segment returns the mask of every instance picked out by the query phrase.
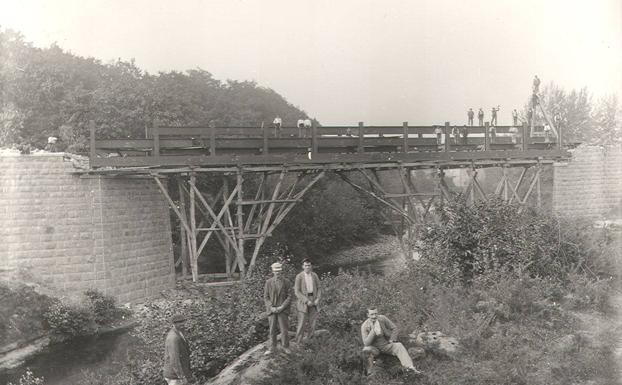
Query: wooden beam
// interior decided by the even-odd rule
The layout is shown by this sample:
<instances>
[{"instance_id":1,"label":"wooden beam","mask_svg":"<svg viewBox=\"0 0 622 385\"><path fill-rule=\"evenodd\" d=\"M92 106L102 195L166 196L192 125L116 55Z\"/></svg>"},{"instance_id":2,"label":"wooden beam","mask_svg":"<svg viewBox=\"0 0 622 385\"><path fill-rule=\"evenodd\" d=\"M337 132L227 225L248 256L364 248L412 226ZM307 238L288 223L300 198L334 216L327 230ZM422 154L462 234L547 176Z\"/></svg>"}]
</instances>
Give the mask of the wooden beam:
<instances>
[{"instance_id":1,"label":"wooden beam","mask_svg":"<svg viewBox=\"0 0 622 385\"><path fill-rule=\"evenodd\" d=\"M188 272L189 259L188 246L189 246L187 242L188 240L187 234L183 225L180 222L180 237L181 249L182 271L182 277L186 277ZM180 200L180 210L185 219L186 206L185 201L185 196L181 184L184 182L179 179L181 178L176 178Z\"/></svg>"},{"instance_id":2,"label":"wooden beam","mask_svg":"<svg viewBox=\"0 0 622 385\"><path fill-rule=\"evenodd\" d=\"M408 122L403 122L403 137L402 152L404 153L408 153L409 149L408 147L409 131Z\"/></svg>"},{"instance_id":3,"label":"wooden beam","mask_svg":"<svg viewBox=\"0 0 622 385\"><path fill-rule=\"evenodd\" d=\"M364 123L359 121L358 126L358 144L357 151L360 155L361 154L365 152L364 147L364 138L365 132Z\"/></svg>"},{"instance_id":4,"label":"wooden beam","mask_svg":"<svg viewBox=\"0 0 622 385\"><path fill-rule=\"evenodd\" d=\"M157 159L160 155L160 139L159 128L159 124L156 120L153 123L152 131L153 149L152 156L156 158Z\"/></svg>"},{"instance_id":5,"label":"wooden beam","mask_svg":"<svg viewBox=\"0 0 622 385\"><path fill-rule=\"evenodd\" d=\"M243 175L241 170L238 170L238 173L236 175L237 199L237 203L236 218L238 229L238 249L236 255L240 272L243 278L245 270L244 249L244 228L243 207L241 203L243 202ZM263 131L267 133L267 128Z\"/></svg>"},{"instance_id":6,"label":"wooden beam","mask_svg":"<svg viewBox=\"0 0 622 385\"><path fill-rule=\"evenodd\" d=\"M90 152L89 156L91 164L96 157L96 138L95 140L96 129L94 120L89 120L90 140Z\"/></svg>"},{"instance_id":7,"label":"wooden beam","mask_svg":"<svg viewBox=\"0 0 622 385\"><path fill-rule=\"evenodd\" d=\"M266 234L272 214L274 207L274 202L269 204L267 211L264 215L263 222L260 229L260 234L262 234L262 237L258 238L255 245L249 266L248 271L249 276L254 268L256 259L260 249L262 245L265 240ZM272 200L275 200L278 196L280 187L287 172L287 168L283 168L279 176L279 179L274 189L272 196Z\"/></svg>"},{"instance_id":8,"label":"wooden beam","mask_svg":"<svg viewBox=\"0 0 622 385\"><path fill-rule=\"evenodd\" d=\"M225 236L225 240L235 249L237 248L236 242L232 240L230 234L226 230L221 222L221 217L225 214L227 207L231 202L237 192L237 186L229 196L225 202L218 215L216 215L202 194L194 184L190 184L191 189L195 191L200 201L207 210L210 216L214 221L212 225L215 224ZM208 232L202 242L199 248L200 253L207 242L212 232Z\"/></svg>"},{"instance_id":9,"label":"wooden beam","mask_svg":"<svg viewBox=\"0 0 622 385\"><path fill-rule=\"evenodd\" d=\"M199 254L197 251L197 241L196 218L196 202L195 197L194 190L190 190L190 217L191 243L191 261L190 259L191 267L191 271L193 279L193 282L197 282L198 278L198 260ZM192 185L194 185L196 181L196 174L191 172L189 183Z\"/></svg>"},{"instance_id":10,"label":"wooden beam","mask_svg":"<svg viewBox=\"0 0 622 385\"><path fill-rule=\"evenodd\" d=\"M444 134L444 152L446 153L450 151L450 130L449 125L450 127L450 122L445 122L443 134Z\"/></svg>"}]
</instances>

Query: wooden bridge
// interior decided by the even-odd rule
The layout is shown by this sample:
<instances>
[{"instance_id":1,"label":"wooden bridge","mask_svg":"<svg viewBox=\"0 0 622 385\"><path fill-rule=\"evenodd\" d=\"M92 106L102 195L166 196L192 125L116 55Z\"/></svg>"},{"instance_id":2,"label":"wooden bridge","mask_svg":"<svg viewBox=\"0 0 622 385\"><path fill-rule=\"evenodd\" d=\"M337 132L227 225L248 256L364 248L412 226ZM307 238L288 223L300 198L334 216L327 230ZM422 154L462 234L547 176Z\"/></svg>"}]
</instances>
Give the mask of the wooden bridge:
<instances>
[{"instance_id":1,"label":"wooden bridge","mask_svg":"<svg viewBox=\"0 0 622 385\"><path fill-rule=\"evenodd\" d=\"M506 200L524 206L535 191L540 205L540 176L544 165L569 158L570 154L561 145L561 131L553 137L532 134L541 127L523 125L517 127L501 126L458 126L468 134L456 136L454 127L449 122L438 126L411 126L405 121L402 126L366 126L362 123L352 126L312 126L308 128L240 127L171 127L154 124L146 139L101 139L96 137L96 126L91 122L90 153L90 173L128 177L150 177L155 180L181 224L182 253L176 264L181 264L184 275L190 267L194 281L198 278L198 258L213 235L224 251L226 276L232 277L238 270L241 276L251 273L262 244L311 187L328 172L336 173L356 190L372 197L390 213L386 214L407 256L414 242L414 229L430 218L434 201L449 199L452 194L444 180L445 169L466 168L470 176L469 183L464 192L471 200L488 198L477 178L477 170L486 167L502 167L503 172L494 192ZM412 175L413 169L436 168L437 190L432 193L420 191ZM203 172L223 178L218 192L201 191L196 177ZM398 171L401 191L388 191L378 174L384 170ZM519 178L512 182L508 168L522 168ZM363 176L365 184L353 179L354 174ZM170 193L174 190L179 199L175 201ZM253 251L248 260L245 251Z\"/></svg>"}]
</instances>

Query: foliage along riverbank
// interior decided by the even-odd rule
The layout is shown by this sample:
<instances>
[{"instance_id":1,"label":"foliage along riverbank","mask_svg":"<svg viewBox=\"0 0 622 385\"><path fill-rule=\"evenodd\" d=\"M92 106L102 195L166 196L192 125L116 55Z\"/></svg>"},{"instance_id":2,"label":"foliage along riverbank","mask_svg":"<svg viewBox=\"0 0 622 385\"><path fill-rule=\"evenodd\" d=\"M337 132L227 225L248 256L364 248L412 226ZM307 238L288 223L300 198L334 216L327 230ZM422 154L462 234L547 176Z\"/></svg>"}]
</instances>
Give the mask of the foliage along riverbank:
<instances>
[{"instance_id":1,"label":"foliage along riverbank","mask_svg":"<svg viewBox=\"0 0 622 385\"><path fill-rule=\"evenodd\" d=\"M446 207L438 228L432 226L428 235L422 235L421 260L387 276L343 273L321 277L325 292L318 326L330 330L330 337L316 341L288 357L277 358L267 378L256 380L261 384L382 384L386 383L449 384L528 384L615 383L619 377L614 352L622 327L616 321L610 299L615 292L619 268L620 238L586 223L565 221L535 212L516 213L516 209L495 201L487 211L458 202ZM263 283L269 272L266 266L280 255L266 255L253 279L213 296L205 287L182 288L167 298L146 303L136 313L141 322L136 334L145 342L145 347L128 358L128 366L113 378L89 376L90 384L160 384L163 339L170 315L180 313L188 316L187 325L196 384L203 384L247 349L266 339L266 319L261 319ZM412 332L437 330L459 339L461 350L452 360L430 354L415 364L427 374L415 380L401 373L387 372L371 377L364 377L359 327L369 304L376 305L400 327L402 339ZM298 267L286 262L286 273L290 280ZM599 330L590 330L589 319L601 320ZM449 265L433 251L437 254L441 250L455 262ZM468 232L459 228L467 223L473 223ZM435 237L440 231L446 231L445 237ZM538 264L529 260L537 257Z\"/></svg>"}]
</instances>

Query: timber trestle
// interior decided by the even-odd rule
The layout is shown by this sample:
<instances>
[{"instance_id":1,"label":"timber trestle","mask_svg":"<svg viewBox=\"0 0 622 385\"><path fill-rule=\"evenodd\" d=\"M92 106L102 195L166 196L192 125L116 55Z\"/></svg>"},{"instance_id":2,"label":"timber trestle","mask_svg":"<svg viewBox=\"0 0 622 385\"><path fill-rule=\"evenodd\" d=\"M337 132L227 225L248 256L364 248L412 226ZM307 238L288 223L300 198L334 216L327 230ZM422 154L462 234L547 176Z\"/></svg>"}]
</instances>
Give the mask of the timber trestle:
<instances>
[{"instance_id":1,"label":"timber trestle","mask_svg":"<svg viewBox=\"0 0 622 385\"><path fill-rule=\"evenodd\" d=\"M494 193L509 202L518 203L520 211L528 204L541 205L540 182L543 167L569 158L570 154L557 143L529 137L529 127L523 125L518 139L502 135L516 131L498 127L494 137L489 136L488 127L469 127L472 137L452 138L449 122L443 126L411 127L406 123L396 127L366 127L361 123L356 127L311 127L308 137L295 137L296 130L277 132L262 128L153 127L150 138L130 140L95 140L95 125L91 124L91 167L88 173L121 177L151 178L161 191L180 224L180 255L175 264L181 264L184 276L189 272L195 282L199 276L198 261L210 240L217 242L223 250L224 268L223 277L246 276L252 273L258 256L266 240L312 187L328 173L334 173L360 193L373 198L383 209L381 213L398 238L405 256L410 256L416 239L417 227L436 219L435 207L455 195L445 178L450 169L465 169L468 174L468 182L461 192L469 202L488 199ZM489 168L500 168L494 191L486 191L478 178L478 172ZM424 189L417 181L416 172L421 170L434 174L434 190ZM217 179L217 183L205 184L205 178Z\"/></svg>"}]
</instances>

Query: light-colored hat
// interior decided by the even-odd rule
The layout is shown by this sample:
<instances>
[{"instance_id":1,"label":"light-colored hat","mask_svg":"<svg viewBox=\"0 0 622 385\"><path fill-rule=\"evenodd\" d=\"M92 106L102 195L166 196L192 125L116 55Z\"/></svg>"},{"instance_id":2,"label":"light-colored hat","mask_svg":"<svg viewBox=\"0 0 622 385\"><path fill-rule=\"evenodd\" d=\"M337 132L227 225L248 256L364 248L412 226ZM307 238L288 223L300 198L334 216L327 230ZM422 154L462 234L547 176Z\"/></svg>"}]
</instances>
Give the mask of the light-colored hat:
<instances>
[{"instance_id":1,"label":"light-colored hat","mask_svg":"<svg viewBox=\"0 0 622 385\"><path fill-rule=\"evenodd\" d=\"M275 272L282 271L282 264L277 262L275 264L274 262L271 266L272 271Z\"/></svg>"}]
</instances>

